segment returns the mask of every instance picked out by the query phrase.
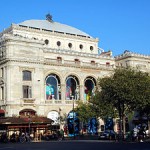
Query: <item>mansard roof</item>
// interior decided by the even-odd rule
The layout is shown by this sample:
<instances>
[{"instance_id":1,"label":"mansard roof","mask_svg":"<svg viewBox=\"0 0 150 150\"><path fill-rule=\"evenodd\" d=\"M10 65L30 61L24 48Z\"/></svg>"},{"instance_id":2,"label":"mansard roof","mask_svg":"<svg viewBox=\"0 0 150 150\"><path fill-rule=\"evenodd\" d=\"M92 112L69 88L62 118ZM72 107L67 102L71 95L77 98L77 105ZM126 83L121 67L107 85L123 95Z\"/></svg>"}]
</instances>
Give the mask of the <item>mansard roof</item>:
<instances>
[{"instance_id":1,"label":"mansard roof","mask_svg":"<svg viewBox=\"0 0 150 150\"><path fill-rule=\"evenodd\" d=\"M82 36L91 37L91 36L84 32L76 28L63 24L56 22L45 20L27 20L18 24L19 25L25 26L29 27L42 29L52 31L61 32L69 34L81 35Z\"/></svg>"}]
</instances>

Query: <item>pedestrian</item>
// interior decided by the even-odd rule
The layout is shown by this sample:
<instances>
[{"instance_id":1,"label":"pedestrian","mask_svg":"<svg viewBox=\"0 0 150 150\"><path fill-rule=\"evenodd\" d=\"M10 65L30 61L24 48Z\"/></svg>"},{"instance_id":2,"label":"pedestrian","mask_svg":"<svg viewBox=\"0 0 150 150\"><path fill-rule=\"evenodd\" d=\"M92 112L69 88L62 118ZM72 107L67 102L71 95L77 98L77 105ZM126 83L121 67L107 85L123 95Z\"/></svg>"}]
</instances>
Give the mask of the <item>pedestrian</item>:
<instances>
[{"instance_id":1,"label":"pedestrian","mask_svg":"<svg viewBox=\"0 0 150 150\"><path fill-rule=\"evenodd\" d=\"M61 130L58 130L57 134L59 142L60 141L62 141L64 137L64 132L61 128Z\"/></svg>"},{"instance_id":2,"label":"pedestrian","mask_svg":"<svg viewBox=\"0 0 150 150\"><path fill-rule=\"evenodd\" d=\"M60 134L63 141L64 138L64 132L62 128L60 131Z\"/></svg>"},{"instance_id":3,"label":"pedestrian","mask_svg":"<svg viewBox=\"0 0 150 150\"><path fill-rule=\"evenodd\" d=\"M144 131L142 126L139 130L138 134L138 138L139 142L143 142L144 135Z\"/></svg>"},{"instance_id":4,"label":"pedestrian","mask_svg":"<svg viewBox=\"0 0 150 150\"><path fill-rule=\"evenodd\" d=\"M139 130L137 126L133 129L132 135L133 141L138 141L138 134Z\"/></svg>"},{"instance_id":5,"label":"pedestrian","mask_svg":"<svg viewBox=\"0 0 150 150\"><path fill-rule=\"evenodd\" d=\"M25 135L26 141L29 142L30 142L30 137L29 133L26 132Z\"/></svg>"}]
</instances>

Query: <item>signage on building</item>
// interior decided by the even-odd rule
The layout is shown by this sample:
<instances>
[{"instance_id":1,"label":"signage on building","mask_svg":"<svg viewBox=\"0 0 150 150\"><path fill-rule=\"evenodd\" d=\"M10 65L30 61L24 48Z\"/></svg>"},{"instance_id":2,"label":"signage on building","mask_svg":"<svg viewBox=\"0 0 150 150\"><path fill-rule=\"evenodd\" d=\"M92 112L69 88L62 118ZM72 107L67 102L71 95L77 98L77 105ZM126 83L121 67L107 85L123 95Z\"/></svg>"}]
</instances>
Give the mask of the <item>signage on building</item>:
<instances>
[{"instance_id":1,"label":"signage on building","mask_svg":"<svg viewBox=\"0 0 150 150\"><path fill-rule=\"evenodd\" d=\"M59 124L59 113L56 111L50 111L47 116L47 118L52 119L54 122L53 121L52 125L56 125Z\"/></svg>"}]
</instances>

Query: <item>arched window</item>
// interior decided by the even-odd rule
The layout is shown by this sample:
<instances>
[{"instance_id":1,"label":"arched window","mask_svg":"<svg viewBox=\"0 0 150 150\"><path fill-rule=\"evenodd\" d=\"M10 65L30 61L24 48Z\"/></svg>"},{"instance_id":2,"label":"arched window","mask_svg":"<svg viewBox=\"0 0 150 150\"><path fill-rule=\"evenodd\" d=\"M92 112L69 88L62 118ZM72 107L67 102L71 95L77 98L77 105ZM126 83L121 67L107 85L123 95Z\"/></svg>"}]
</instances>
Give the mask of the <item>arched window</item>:
<instances>
[{"instance_id":1,"label":"arched window","mask_svg":"<svg viewBox=\"0 0 150 150\"><path fill-rule=\"evenodd\" d=\"M77 78L77 77L70 75L72 76L68 76L66 80L66 100L73 100L71 99L79 100L79 93L80 95L79 90L79 82Z\"/></svg>"},{"instance_id":2,"label":"arched window","mask_svg":"<svg viewBox=\"0 0 150 150\"><path fill-rule=\"evenodd\" d=\"M92 77L88 77L85 79L84 86L84 100L85 100L89 101L91 97L95 92L96 80Z\"/></svg>"},{"instance_id":3,"label":"arched window","mask_svg":"<svg viewBox=\"0 0 150 150\"><path fill-rule=\"evenodd\" d=\"M31 81L32 80L31 76L31 74L32 76L31 71L26 70L24 71L23 72L23 81Z\"/></svg>"},{"instance_id":4,"label":"arched window","mask_svg":"<svg viewBox=\"0 0 150 150\"><path fill-rule=\"evenodd\" d=\"M51 74L47 76L46 81L46 99L49 100L53 99L58 100L62 99L61 98L61 92L60 87L61 89L60 84L60 80L58 76L54 74Z\"/></svg>"}]
</instances>

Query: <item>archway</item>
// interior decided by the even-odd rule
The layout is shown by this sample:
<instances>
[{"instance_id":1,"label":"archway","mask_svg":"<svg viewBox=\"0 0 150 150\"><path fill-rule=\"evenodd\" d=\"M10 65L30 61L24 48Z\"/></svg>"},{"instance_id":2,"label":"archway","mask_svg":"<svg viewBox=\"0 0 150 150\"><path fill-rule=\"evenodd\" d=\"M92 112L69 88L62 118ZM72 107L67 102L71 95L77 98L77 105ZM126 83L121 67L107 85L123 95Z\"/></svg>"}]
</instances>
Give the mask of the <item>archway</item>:
<instances>
[{"instance_id":1,"label":"archway","mask_svg":"<svg viewBox=\"0 0 150 150\"><path fill-rule=\"evenodd\" d=\"M24 109L20 111L19 114L21 116L35 116L36 115L36 111L32 109Z\"/></svg>"},{"instance_id":2,"label":"archway","mask_svg":"<svg viewBox=\"0 0 150 150\"><path fill-rule=\"evenodd\" d=\"M92 95L94 95L95 91L96 81L93 77L87 77L84 82L84 100L89 101Z\"/></svg>"},{"instance_id":3,"label":"archway","mask_svg":"<svg viewBox=\"0 0 150 150\"><path fill-rule=\"evenodd\" d=\"M66 99L69 100L76 99L74 100L79 100L79 93L80 95L79 90L79 82L78 78L72 75L71 75L67 77L66 82Z\"/></svg>"},{"instance_id":4,"label":"archway","mask_svg":"<svg viewBox=\"0 0 150 150\"><path fill-rule=\"evenodd\" d=\"M60 79L57 75L53 74L51 74L47 76L46 79L46 100L52 100L50 99L60 100L61 98L61 92L60 88L61 90L60 83Z\"/></svg>"}]
</instances>

